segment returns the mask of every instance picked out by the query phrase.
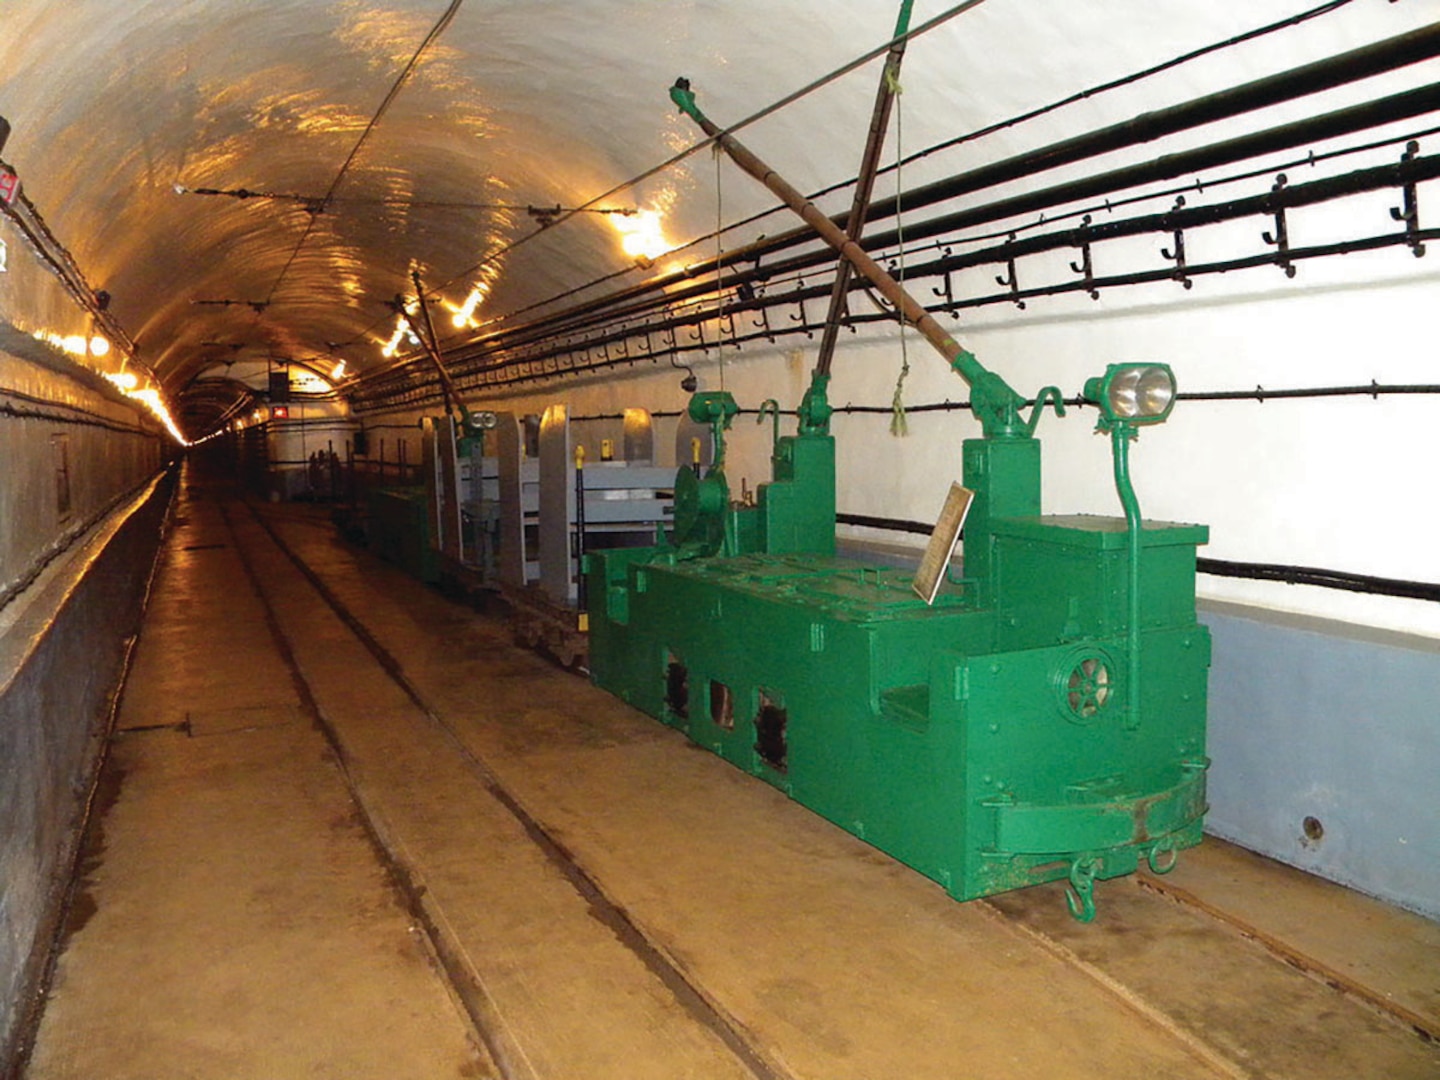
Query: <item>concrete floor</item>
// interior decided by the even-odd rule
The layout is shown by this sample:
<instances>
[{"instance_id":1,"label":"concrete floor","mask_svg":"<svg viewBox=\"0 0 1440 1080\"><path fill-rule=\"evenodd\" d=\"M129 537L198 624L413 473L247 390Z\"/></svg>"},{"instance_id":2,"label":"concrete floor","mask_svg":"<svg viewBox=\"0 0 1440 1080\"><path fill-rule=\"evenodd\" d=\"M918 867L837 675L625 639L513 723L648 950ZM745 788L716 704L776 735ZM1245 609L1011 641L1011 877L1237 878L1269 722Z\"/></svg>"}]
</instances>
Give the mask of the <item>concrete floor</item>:
<instances>
[{"instance_id":1,"label":"concrete floor","mask_svg":"<svg viewBox=\"0 0 1440 1080\"><path fill-rule=\"evenodd\" d=\"M360 620L361 636L329 606L248 508L192 485L184 496L122 704L101 816L28 1075L34 1078L244 1077L849 1078L1283 1077L1412 1080L1440 1075L1440 926L1213 841L1187 854L1173 876L1101 883L1097 923L1075 924L1052 886L959 905L934 885L540 657L511 647L505 625L450 602L339 542L323 517L292 506L256 509L337 603Z\"/></svg>"}]
</instances>

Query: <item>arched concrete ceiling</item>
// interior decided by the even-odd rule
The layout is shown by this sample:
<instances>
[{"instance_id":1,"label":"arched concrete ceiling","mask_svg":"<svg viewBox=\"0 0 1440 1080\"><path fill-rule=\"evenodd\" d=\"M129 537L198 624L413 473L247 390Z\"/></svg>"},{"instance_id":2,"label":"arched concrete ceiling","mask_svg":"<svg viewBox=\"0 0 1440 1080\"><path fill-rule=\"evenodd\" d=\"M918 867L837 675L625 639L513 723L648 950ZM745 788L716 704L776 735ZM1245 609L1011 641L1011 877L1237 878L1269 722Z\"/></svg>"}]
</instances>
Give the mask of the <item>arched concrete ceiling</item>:
<instances>
[{"instance_id":1,"label":"arched concrete ceiling","mask_svg":"<svg viewBox=\"0 0 1440 1080\"><path fill-rule=\"evenodd\" d=\"M690 76L715 119L734 122L888 40L899 2L859 0L251 0L5 0L0 7L0 111L14 127L5 155L95 287L113 294L113 311L173 395L216 362L282 357L366 371L395 322L386 302L409 289L412 271L457 307L477 284L489 291L475 318L516 311L630 265L612 215L585 213L543 231L525 207L579 207L697 141L697 131L669 105L665 91L677 74ZM1245 5L1129 0L1080 5L1021 0L988 0L912 43L905 70L904 137L911 148L931 143L1315 5L1298 0L1253 0ZM854 177L879 71L873 62L752 127L745 138L804 189ZM1031 146L1227 85L1235 68L1200 64L1130 94L1082 104L1050 119L917 164L906 182L918 182ZM773 203L759 187L730 173L716 207L715 166L706 152L600 202L597 208L659 210L669 242L684 242ZM1340 17L1299 36L1291 54L1258 44L1236 63L1256 75L1356 45ZM196 188L333 198L319 214L297 200L199 195ZM441 28L368 135L373 118L428 34ZM949 10L946 0L918 0L912 27ZM191 423L204 423L204 407L187 409ZM524 241L495 260L488 253Z\"/></svg>"}]
</instances>

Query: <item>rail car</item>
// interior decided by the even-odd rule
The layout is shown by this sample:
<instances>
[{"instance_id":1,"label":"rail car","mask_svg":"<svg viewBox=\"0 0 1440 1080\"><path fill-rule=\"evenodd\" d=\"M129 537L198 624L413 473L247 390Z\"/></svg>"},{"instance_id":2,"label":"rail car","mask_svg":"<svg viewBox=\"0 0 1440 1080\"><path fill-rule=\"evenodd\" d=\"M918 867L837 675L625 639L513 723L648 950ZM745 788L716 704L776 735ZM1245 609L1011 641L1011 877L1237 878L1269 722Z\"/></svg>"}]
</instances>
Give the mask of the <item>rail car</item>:
<instances>
[{"instance_id":1,"label":"rail car","mask_svg":"<svg viewBox=\"0 0 1440 1080\"><path fill-rule=\"evenodd\" d=\"M627 408L618 416L591 423L589 444L579 441L567 405L555 402L539 417L461 409L459 415L424 419L419 484L374 487L366 494L368 542L376 551L426 582L452 581L467 589L498 593L506 601L517 641L528 647L542 646L567 666L584 666L588 637L583 601L583 557L588 550L651 544L671 521L675 465L657 465L652 416L643 408ZM702 468L710 460L710 433L706 426L683 420L676 432L676 458Z\"/></svg>"},{"instance_id":2,"label":"rail car","mask_svg":"<svg viewBox=\"0 0 1440 1080\"><path fill-rule=\"evenodd\" d=\"M1129 447L1140 427L1165 421L1175 401L1175 376L1164 363L1113 364L1083 387L1111 441L1115 483L1124 516L1041 514L1039 418L1047 407L1064 416L1064 398L1053 385L1027 399L958 344L899 284L772 170L702 116L682 80L671 95L732 157L798 212L926 338L968 384L981 435L961 445L961 473L915 573L836 556L836 478L827 371L818 366L796 410L796 433L773 438L771 479L749 500L733 500L725 471L725 438L740 405L723 390L695 393L680 436L710 448L673 472L654 466L648 413L626 411L623 459L588 467L572 440L565 407L552 406L538 426L538 454L526 455L523 424L513 414L470 414L426 422L427 531L441 557L498 584L517 612L522 639L543 640L565 660L579 653L588 630L588 667L595 683L942 885L962 901L1048 881L1065 880L1067 906L1078 920L1095 918L1095 882L1131 873L1143 862L1160 874L1201 839L1206 803L1206 700L1211 641L1195 612L1196 550L1209 536L1202 525L1143 520L1129 474ZM951 559L964 529L963 571L955 577Z\"/></svg>"},{"instance_id":3,"label":"rail car","mask_svg":"<svg viewBox=\"0 0 1440 1080\"><path fill-rule=\"evenodd\" d=\"M1113 365L1083 388L1111 439L1116 487L1125 516L1043 516L1040 511L1040 443L1033 434L1044 408L1066 411L1058 388L1045 387L1030 402L962 347L890 276L798 192L698 110L687 82L679 80L671 97L729 155L804 218L928 340L970 385L972 410L983 432L961 446L963 486L955 485L916 575L835 557L835 450L826 395L829 373L818 368L797 410L797 433L774 439L771 478L753 507L732 502L724 470L724 434L739 409L731 395L707 391L690 399L689 417L712 426L714 465L679 470L670 535L652 547L590 553L585 559L594 682L931 878L962 900L1052 880L1064 880L1070 912L1086 922L1095 916L1094 883L1134 871L1142 860L1161 873L1201 837L1205 804L1208 633L1195 617L1195 549L1208 538L1204 526L1142 520L1129 474L1128 449L1139 427L1164 421L1175 401L1175 376L1164 364ZM949 563L963 525L963 577L950 580Z\"/></svg>"},{"instance_id":4,"label":"rail car","mask_svg":"<svg viewBox=\"0 0 1440 1080\"><path fill-rule=\"evenodd\" d=\"M1137 426L1163 421L1174 403L1174 377L1164 364L1115 365L1085 388L1111 436L1122 516L1045 516L1040 513L1041 444L1033 432L1047 402L1062 411L1057 389L1042 389L1027 418L1025 400L958 346L954 368L968 379L985 434L962 444L961 474L918 571L837 557L835 447L823 378L816 378L796 411L797 431L773 437L772 478L745 501L732 500L725 472L725 437L740 407L729 393L694 394L675 440L679 468L656 465L650 415L629 409L615 435L578 443L567 407L554 404L536 424L509 412L426 420L422 486L371 494L403 503L403 513L371 512L372 543L411 545L434 578L459 573L506 597L519 642L543 646L568 665L587 665L595 683L936 881L960 900L1062 878L1076 918L1094 917L1094 881L1133 872L1143 861L1160 873L1200 839L1205 806L1205 721L1210 638L1195 616L1195 549L1208 538L1204 526L1142 521L1128 474L1128 447ZM963 525L964 568L957 576L951 557Z\"/></svg>"},{"instance_id":5,"label":"rail car","mask_svg":"<svg viewBox=\"0 0 1440 1080\"><path fill-rule=\"evenodd\" d=\"M1040 442L1023 429L966 441L961 455L968 502L963 577L950 581L947 566L959 515L942 522L920 586L908 572L835 557L834 439L825 429L823 399L815 394L802 406L800 430L775 441L772 482L760 486L754 507L731 502L721 452L710 470L682 468L675 482L674 526L662 545L591 552L586 557L591 677L599 685L943 885L958 900L1051 880L1066 879L1072 914L1094 917L1093 882L1135 871L1142 859L1159 872L1171 868L1178 850L1199 843L1205 806L1205 709L1210 640L1194 609L1195 550L1206 538L1205 527L1102 516L1040 516ZM737 405L727 394L699 394L690 415L712 419L718 446ZM1166 368L1150 365L1114 368L1101 394L1144 383L1165 385Z\"/></svg>"}]
</instances>

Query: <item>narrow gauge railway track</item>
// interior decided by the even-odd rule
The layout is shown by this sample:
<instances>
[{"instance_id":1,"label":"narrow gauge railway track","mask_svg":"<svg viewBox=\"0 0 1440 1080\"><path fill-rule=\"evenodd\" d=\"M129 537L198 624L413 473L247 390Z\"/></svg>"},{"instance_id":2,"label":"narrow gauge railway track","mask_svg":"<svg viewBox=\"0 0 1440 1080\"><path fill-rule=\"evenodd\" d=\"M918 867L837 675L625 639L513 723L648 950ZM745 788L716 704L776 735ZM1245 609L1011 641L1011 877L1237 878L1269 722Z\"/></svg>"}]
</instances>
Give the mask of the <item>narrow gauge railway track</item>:
<instances>
[{"instance_id":1,"label":"narrow gauge railway track","mask_svg":"<svg viewBox=\"0 0 1440 1080\"><path fill-rule=\"evenodd\" d=\"M538 850L586 902L595 918L609 929L671 993L679 1007L715 1034L756 1080L786 1080L790 1075L758 1049L742 1026L715 1004L678 964L637 927L623 907L612 900L566 848L528 812L443 716L431 707L397 661L359 619L285 541L254 505L245 504L251 518L369 653L386 675L443 735L489 795L509 812ZM348 786L369 836L427 937L444 974L505 1080L539 1076L523 1046L515 1044L505 1021L461 947L444 928L445 916L427 903L425 882L374 814L347 763L351 756L343 735L321 710L255 567L254 554L236 528L228 509L221 508L250 581L265 606L267 621L308 715L320 727L341 765Z\"/></svg>"},{"instance_id":2,"label":"narrow gauge railway track","mask_svg":"<svg viewBox=\"0 0 1440 1080\"><path fill-rule=\"evenodd\" d=\"M577 857L564 840L534 815L426 695L396 655L284 537L267 515L248 505L248 517L362 647L373 662L436 731L482 787L512 817L535 848L585 902L592 914L666 989L683 1012L714 1035L727 1050L742 1075L783 1078L799 1075L759 1034L729 1010L684 961L651 934ZM464 951L446 925L447 917L428 897L424 875L395 840L384 819L367 804L366 794L347 766L351 758L345 733L329 722L312 693L256 565L252 544L228 513L226 517L256 589L265 602L272 629L309 711L325 733L346 771L352 793L379 852L401 886L444 971L495 1060L500 1075L511 1078L545 1075L533 1066ZM1102 968L1003 900L975 905L1027 946L1065 964L1179 1047L1209 1075L1233 1077L1280 1075L1254 1068L1232 1047L1197 1033L1186 1020ZM1256 942L1290 966L1430 1041L1435 1033L1426 1020L1353 981L1335 978L1331 968L1283 943L1256 939L1232 916L1177 889L1165 889L1163 897L1192 914ZM1157 898L1153 881L1133 891Z\"/></svg>"},{"instance_id":3,"label":"narrow gauge railway track","mask_svg":"<svg viewBox=\"0 0 1440 1080\"><path fill-rule=\"evenodd\" d=\"M1440 1043L1440 1022L1369 986L1357 979L1234 913L1162 878L1140 876L1135 880L1141 888L1155 892L1192 911L1203 914L1227 926L1240 936L1254 942L1281 960L1338 991L1374 1009L1412 1032L1426 1043Z\"/></svg>"}]
</instances>

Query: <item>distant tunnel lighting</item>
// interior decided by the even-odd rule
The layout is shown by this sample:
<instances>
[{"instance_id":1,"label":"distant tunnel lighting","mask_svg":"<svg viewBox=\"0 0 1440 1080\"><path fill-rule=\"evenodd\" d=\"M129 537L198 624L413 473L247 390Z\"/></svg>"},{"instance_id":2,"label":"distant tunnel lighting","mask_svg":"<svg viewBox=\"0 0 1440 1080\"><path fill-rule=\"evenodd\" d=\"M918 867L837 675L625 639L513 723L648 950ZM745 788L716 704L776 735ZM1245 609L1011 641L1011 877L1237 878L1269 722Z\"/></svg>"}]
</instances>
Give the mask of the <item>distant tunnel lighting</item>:
<instances>
[{"instance_id":1,"label":"distant tunnel lighting","mask_svg":"<svg viewBox=\"0 0 1440 1080\"><path fill-rule=\"evenodd\" d=\"M54 348L77 357L95 356L102 357L108 354L111 348L110 341L99 335L90 337L80 334L62 335L42 330L34 332L33 336Z\"/></svg>"},{"instance_id":2,"label":"distant tunnel lighting","mask_svg":"<svg viewBox=\"0 0 1440 1080\"><path fill-rule=\"evenodd\" d=\"M122 371L117 373L105 373L105 377L128 397L142 403L163 425L175 440L183 446L195 445L185 437L176 424L157 388L151 387L138 389L139 379L133 372Z\"/></svg>"},{"instance_id":3,"label":"distant tunnel lighting","mask_svg":"<svg viewBox=\"0 0 1440 1080\"><path fill-rule=\"evenodd\" d=\"M644 260L651 262L673 249L674 245L665 238L661 213L654 210L642 210L632 215L613 215L608 219L622 237L622 248L631 259L638 261Z\"/></svg>"},{"instance_id":4,"label":"distant tunnel lighting","mask_svg":"<svg viewBox=\"0 0 1440 1080\"><path fill-rule=\"evenodd\" d=\"M182 445L190 445L189 441L178 428L163 401L158 390L153 388L133 391L130 395L142 401L149 409L162 423L176 440Z\"/></svg>"},{"instance_id":5,"label":"distant tunnel lighting","mask_svg":"<svg viewBox=\"0 0 1440 1080\"><path fill-rule=\"evenodd\" d=\"M331 371L330 376L333 381L342 379L345 375L346 371L346 363L344 359L340 359L334 366Z\"/></svg>"}]
</instances>

